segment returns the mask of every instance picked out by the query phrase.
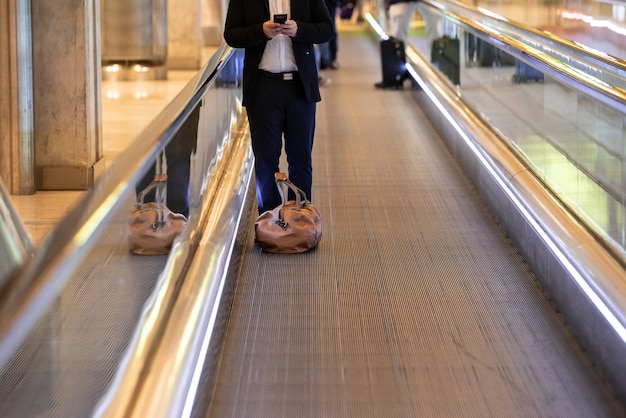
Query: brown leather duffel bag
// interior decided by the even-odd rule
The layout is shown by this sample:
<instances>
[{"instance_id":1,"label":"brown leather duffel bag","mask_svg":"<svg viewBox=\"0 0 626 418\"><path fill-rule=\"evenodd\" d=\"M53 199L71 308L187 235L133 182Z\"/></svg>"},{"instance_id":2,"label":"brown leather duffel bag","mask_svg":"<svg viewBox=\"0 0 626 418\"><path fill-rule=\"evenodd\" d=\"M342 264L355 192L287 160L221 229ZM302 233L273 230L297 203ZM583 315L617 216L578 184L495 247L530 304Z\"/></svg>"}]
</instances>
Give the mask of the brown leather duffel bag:
<instances>
[{"instance_id":1,"label":"brown leather duffel bag","mask_svg":"<svg viewBox=\"0 0 626 418\"><path fill-rule=\"evenodd\" d=\"M275 253L300 253L305 252L317 246L322 236L322 224L320 212L307 198L305 193L291 182L284 173L280 172L275 175L276 182L282 199L282 204L272 210L265 212L258 217L255 223L255 234L256 242L264 252ZM288 192L289 188L295 193L296 199L287 201Z\"/></svg>"}]
</instances>

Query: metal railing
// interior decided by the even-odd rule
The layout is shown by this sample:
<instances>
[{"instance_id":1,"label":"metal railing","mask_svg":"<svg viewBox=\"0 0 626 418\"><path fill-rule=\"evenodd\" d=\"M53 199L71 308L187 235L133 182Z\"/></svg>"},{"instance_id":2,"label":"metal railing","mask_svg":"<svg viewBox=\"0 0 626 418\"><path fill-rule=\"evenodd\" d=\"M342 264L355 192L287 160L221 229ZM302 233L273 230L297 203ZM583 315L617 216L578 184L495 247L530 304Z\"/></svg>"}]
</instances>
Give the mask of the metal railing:
<instances>
[{"instance_id":1,"label":"metal railing","mask_svg":"<svg viewBox=\"0 0 626 418\"><path fill-rule=\"evenodd\" d=\"M4 289L11 281L11 278L16 276L21 268L32 258L34 250L33 245L19 217L14 210L9 196L0 180L0 289Z\"/></svg>"},{"instance_id":2,"label":"metal railing","mask_svg":"<svg viewBox=\"0 0 626 418\"><path fill-rule=\"evenodd\" d=\"M625 244L626 218L624 214L626 182L621 173L626 172L625 99L621 85L610 85L595 76L598 71L605 71L616 84L622 83L623 61L603 57L553 36L455 2L424 0L424 4L449 23L446 35L459 38L461 47L459 61L460 85L454 85L428 61L430 44L411 38L406 49L407 70L420 87L415 94L456 159L462 166L552 298L569 324L621 396L626 396L626 370L620 361L626 354L626 295ZM513 69L506 66L474 67L465 65L464 36L469 32L506 53L541 70L545 76L545 83L518 84L512 81ZM384 17L367 19L381 37L382 30L377 21ZM588 159L603 152L612 157L590 163ZM572 128L562 135L557 130L564 124ZM613 216L610 223L602 225L603 217ZM607 170L603 177L596 168ZM606 131L614 133L606 139Z\"/></svg>"},{"instance_id":3,"label":"metal railing","mask_svg":"<svg viewBox=\"0 0 626 418\"><path fill-rule=\"evenodd\" d=\"M452 1L436 1L424 0L424 4L449 23L454 36L458 36L461 42L460 70L462 79L459 91L464 100L499 129L508 139L509 143L532 170L552 191L613 253L622 263L626 264L626 180L619 174L626 171L626 62L551 34L467 5ZM526 63L545 74L545 83L530 85L512 85L511 79L514 70L504 67L482 68L467 68L465 64L465 48L468 35L472 35L493 46L518 61ZM515 108L514 104L501 101L508 91L512 101L517 93L532 100L533 109ZM506 119L506 112L514 112L524 127L513 127ZM417 49L427 55L427 45ZM560 160L557 171L555 160Z\"/></svg>"},{"instance_id":4,"label":"metal railing","mask_svg":"<svg viewBox=\"0 0 626 418\"><path fill-rule=\"evenodd\" d=\"M27 258L28 244L15 256L11 273L0 297L0 366L4 367L39 320L57 298L79 266L96 246L115 214L124 210L139 181L152 165L156 158L186 122L191 113L200 108L200 123L209 124L198 143L193 161L196 184L188 226L172 248L165 271L144 308L143 314L108 392L99 404L95 413L102 416L182 416L190 411L211 335L210 329L215 319L213 309L219 302L227 268L231 258L238 228L246 203L253 164L246 119L241 106L241 54L223 43L203 68L176 97L138 136L116 160L112 166L44 239L31 258ZM0 242L6 248L17 248L18 238L13 232ZM171 355L185 360L172 363ZM164 347L166 341L176 341L175 347L169 344ZM173 386L163 386L164 381L172 382Z\"/></svg>"}]
</instances>

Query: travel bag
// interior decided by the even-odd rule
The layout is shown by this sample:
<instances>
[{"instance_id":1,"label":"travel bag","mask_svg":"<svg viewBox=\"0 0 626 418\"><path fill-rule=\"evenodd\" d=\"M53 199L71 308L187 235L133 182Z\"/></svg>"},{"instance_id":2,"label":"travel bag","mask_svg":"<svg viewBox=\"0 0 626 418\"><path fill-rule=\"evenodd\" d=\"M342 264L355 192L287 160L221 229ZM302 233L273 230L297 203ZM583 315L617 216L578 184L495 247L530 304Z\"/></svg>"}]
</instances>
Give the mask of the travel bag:
<instances>
[{"instance_id":1,"label":"travel bag","mask_svg":"<svg viewBox=\"0 0 626 418\"><path fill-rule=\"evenodd\" d=\"M351 20L353 13L355 5L355 2L352 0L348 0L339 9L339 16L341 20Z\"/></svg>"},{"instance_id":2,"label":"travel bag","mask_svg":"<svg viewBox=\"0 0 626 418\"><path fill-rule=\"evenodd\" d=\"M483 67L502 66L513 66L515 63L515 59L512 55L485 41L478 39L477 46L478 64Z\"/></svg>"},{"instance_id":3,"label":"travel bag","mask_svg":"<svg viewBox=\"0 0 626 418\"><path fill-rule=\"evenodd\" d=\"M405 48L404 41L391 37L386 40L382 40L380 45L381 51L381 59L383 80L382 81L382 87L387 88L391 88L402 89L404 80L407 78Z\"/></svg>"},{"instance_id":4,"label":"travel bag","mask_svg":"<svg viewBox=\"0 0 626 418\"><path fill-rule=\"evenodd\" d=\"M271 210L265 212L258 217L255 223L255 242L264 252L273 253L300 253L308 251L317 246L322 236L322 226L321 215L317 207L308 200L305 193L289 180L285 173L280 172L275 174L276 183L281 196L282 204ZM295 200L287 200L289 189L295 193Z\"/></svg>"}]
</instances>

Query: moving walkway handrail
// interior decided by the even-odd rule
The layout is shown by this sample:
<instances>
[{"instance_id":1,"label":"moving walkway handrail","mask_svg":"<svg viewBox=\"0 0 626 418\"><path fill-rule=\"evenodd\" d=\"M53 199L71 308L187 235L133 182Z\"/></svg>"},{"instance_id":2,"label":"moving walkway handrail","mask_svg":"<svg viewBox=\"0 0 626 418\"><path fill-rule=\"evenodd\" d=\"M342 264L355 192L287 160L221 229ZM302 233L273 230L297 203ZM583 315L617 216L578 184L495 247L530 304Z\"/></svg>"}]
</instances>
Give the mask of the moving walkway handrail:
<instances>
[{"instance_id":1,"label":"moving walkway handrail","mask_svg":"<svg viewBox=\"0 0 626 418\"><path fill-rule=\"evenodd\" d=\"M522 37L527 42L542 45L555 53L564 53L576 59L590 63L626 82L626 61L580 44L574 41L557 36L547 31L524 24L497 14L483 8L470 5L453 0L424 0L440 10L446 10L473 20L488 22L490 26L505 30L505 33Z\"/></svg>"},{"instance_id":2,"label":"moving walkway handrail","mask_svg":"<svg viewBox=\"0 0 626 418\"><path fill-rule=\"evenodd\" d=\"M407 67L413 78L417 80L430 100L442 115L442 124L452 126L447 128L449 147L468 161L467 154L473 154L483 170L472 166L472 170L478 178L490 177L520 215L516 217L498 214L505 230L525 231L523 235L529 236L531 230L542 239L550 250L539 254L532 248L521 247L522 252L531 266L541 265L546 270L554 269L544 277L538 276L580 339L612 383L623 396L626 392L626 364L620 360L626 355L626 284L622 279L625 270L623 265L568 212L518 158L498 131L486 124L462 99L449 82L431 67L417 50L409 46L407 50ZM571 277L566 281L558 281L560 274L550 257L554 257L559 266ZM500 202L493 205L503 210L510 210L509 205ZM459 139L452 139L448 131L457 131ZM479 193L490 194L481 189L490 186L478 185ZM517 244L528 241L527 237L518 238ZM507 224L508 220L516 225Z\"/></svg>"},{"instance_id":3,"label":"moving walkway handrail","mask_svg":"<svg viewBox=\"0 0 626 418\"><path fill-rule=\"evenodd\" d=\"M188 417L204 407L208 394L201 390L201 385L205 384L204 371L213 365L214 355L219 345L220 306L232 283L229 279L237 264L239 251L244 243L238 238L248 230L239 226L246 221L252 206L251 184L253 163L247 119L239 101L230 112L229 132L225 132L213 163L205 178L198 215L190 217L190 223L170 255L169 262L150 299L146 304L129 345L113 380L94 411L94 417ZM236 83L232 88L241 96L241 83Z\"/></svg>"},{"instance_id":4,"label":"moving walkway handrail","mask_svg":"<svg viewBox=\"0 0 626 418\"><path fill-rule=\"evenodd\" d=\"M618 255L612 252L599 240L549 192L543 184L522 161L499 130L491 126L464 101L461 93L414 48L409 45L406 49L408 71L421 88L414 92L420 103L427 102L426 111L457 159L466 169L481 195L491 196L497 188L497 198L488 199L503 226L509 233L528 263L540 273L538 277L578 337L621 396L626 396L626 363L621 361L626 354L626 283L623 279L625 268ZM510 45L509 54L521 56L512 49L523 46L506 35L483 29L481 23L448 11L444 14L452 20L504 45ZM367 19L382 39L381 29L373 19ZM548 58L533 51L538 60L553 63ZM574 71L564 65L563 76L573 75ZM431 6L434 2L430 0L422 0ZM551 70L550 65L543 66Z\"/></svg>"},{"instance_id":5,"label":"moving walkway handrail","mask_svg":"<svg viewBox=\"0 0 626 418\"><path fill-rule=\"evenodd\" d=\"M548 32L542 31L468 5L449 0L423 0L424 4L451 21L469 30L480 38L495 44L506 52L523 61L537 67L551 77L587 95L621 113L626 114L626 62L613 57L584 48L574 42L563 39ZM605 82L599 77L603 74L612 74L611 78Z\"/></svg>"},{"instance_id":6,"label":"moving walkway handrail","mask_svg":"<svg viewBox=\"0 0 626 418\"><path fill-rule=\"evenodd\" d=\"M621 114L626 116L626 92L622 87L608 84L595 77L592 73L606 70L616 75L614 81L625 80L617 76L626 72L626 65L624 61L588 50L556 36L501 17L495 17L470 6L462 5L453 1L423 0L426 4L442 16L501 48L514 57L521 59L540 69L548 76L562 84ZM589 229L594 231L607 247L622 263L626 263L626 253L621 245L616 243L591 222L587 225ZM558 48L537 49L551 43L557 44ZM565 56L571 57L566 63L560 60ZM526 37L520 36L521 32L530 34Z\"/></svg>"},{"instance_id":7,"label":"moving walkway handrail","mask_svg":"<svg viewBox=\"0 0 626 418\"><path fill-rule=\"evenodd\" d=\"M200 101L204 91L233 51L223 44L216 54L163 111L128 147L117 159L112 167L98 179L94 186L44 239L32 258L14 275L4 287L0 296L0 368L6 364L33 327L57 297L76 268L98 241L105 224L134 191L134 187L156 158Z\"/></svg>"}]
</instances>

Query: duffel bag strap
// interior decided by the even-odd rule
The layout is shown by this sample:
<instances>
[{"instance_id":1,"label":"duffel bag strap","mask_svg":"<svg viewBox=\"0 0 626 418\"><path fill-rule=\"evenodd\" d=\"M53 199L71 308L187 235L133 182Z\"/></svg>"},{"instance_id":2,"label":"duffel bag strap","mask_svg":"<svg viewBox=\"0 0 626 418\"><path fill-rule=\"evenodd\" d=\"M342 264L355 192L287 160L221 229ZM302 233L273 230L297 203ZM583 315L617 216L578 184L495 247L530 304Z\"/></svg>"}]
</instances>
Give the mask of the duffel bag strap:
<instances>
[{"instance_id":1,"label":"duffel bag strap","mask_svg":"<svg viewBox=\"0 0 626 418\"><path fill-rule=\"evenodd\" d=\"M155 223L153 227L155 230L161 227L165 224L165 211L167 199L167 176L166 172L167 168L165 149L156 157L155 168L155 175L153 181L137 195L137 207L142 210L145 210L144 205L145 196L153 190L155 191L155 201L157 216Z\"/></svg>"}]
</instances>

